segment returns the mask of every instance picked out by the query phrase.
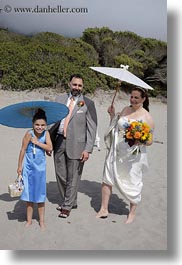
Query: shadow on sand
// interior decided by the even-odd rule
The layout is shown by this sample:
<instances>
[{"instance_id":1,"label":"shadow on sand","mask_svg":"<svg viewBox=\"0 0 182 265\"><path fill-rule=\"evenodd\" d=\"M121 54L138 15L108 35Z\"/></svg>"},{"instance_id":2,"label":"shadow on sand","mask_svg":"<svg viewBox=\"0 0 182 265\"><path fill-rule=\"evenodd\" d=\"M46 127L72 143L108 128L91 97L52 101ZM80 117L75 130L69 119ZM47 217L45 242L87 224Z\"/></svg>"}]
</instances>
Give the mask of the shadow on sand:
<instances>
[{"instance_id":1,"label":"shadow on sand","mask_svg":"<svg viewBox=\"0 0 182 265\"><path fill-rule=\"evenodd\" d=\"M80 183L78 192L84 194L90 198L90 204L93 209L97 212L99 211L101 202L101 184L95 181L81 180ZM12 210L7 212L8 219L11 220L17 220L20 222L24 222L26 219L26 202L19 200L19 197L11 198L9 194L5 193L0 195L0 201L4 201L8 202L17 201L13 209ZM109 212L114 214L121 215L128 215L129 212L127 208L125 207L129 206L121 199L115 194L112 194L110 199L109 206ZM60 204L58 187L56 182L51 182L47 183L47 198L50 203L55 204ZM39 220L37 210L34 209L37 208L37 204L34 204L33 219Z\"/></svg>"},{"instance_id":2,"label":"shadow on sand","mask_svg":"<svg viewBox=\"0 0 182 265\"><path fill-rule=\"evenodd\" d=\"M13 209L7 212L6 213L9 221L10 220L17 220L19 222L25 222L26 220L26 202L19 199L19 197L15 197L13 198L7 193L5 193L0 195L0 201L4 201L8 202L17 201L14 206ZM38 223L39 221L38 212L37 205L38 204L34 204L33 217L31 218L37 220Z\"/></svg>"},{"instance_id":3,"label":"shadow on sand","mask_svg":"<svg viewBox=\"0 0 182 265\"><path fill-rule=\"evenodd\" d=\"M94 209L97 213L100 208L101 200L101 184L95 181L81 180L79 186L78 192L87 195L90 199L90 204L93 209ZM121 199L115 194L112 194L110 199L109 206L109 212L114 214L123 215L128 215L129 212L127 208L125 207L129 206ZM47 185L47 197L49 201L50 202L54 204L60 204L59 197L59 193L58 189L57 184L56 182L49 182Z\"/></svg>"}]
</instances>

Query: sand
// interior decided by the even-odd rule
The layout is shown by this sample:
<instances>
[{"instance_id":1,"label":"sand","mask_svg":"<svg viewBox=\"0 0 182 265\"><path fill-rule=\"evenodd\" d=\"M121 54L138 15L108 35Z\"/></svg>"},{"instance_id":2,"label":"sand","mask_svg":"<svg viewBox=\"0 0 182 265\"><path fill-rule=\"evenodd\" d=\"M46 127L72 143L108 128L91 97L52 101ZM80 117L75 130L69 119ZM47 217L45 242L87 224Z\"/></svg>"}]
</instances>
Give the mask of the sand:
<instances>
[{"instance_id":1,"label":"sand","mask_svg":"<svg viewBox=\"0 0 182 265\"><path fill-rule=\"evenodd\" d=\"M47 157L47 189L46 212L45 216L47 229L44 232L40 230L37 219L38 217L36 205L35 205L33 224L28 229L24 227L26 218L26 205L17 198L11 198L8 193L8 186L16 177L17 161L22 139L26 129L16 129L7 127L0 125L1 150L0 154L1 174L0 197L1 216L0 221L0 249L3 250L167 250L167 104L155 99L150 99L150 111L155 121L155 131L154 144L148 148L149 168L143 178L144 187L142 193L142 200L137 209L135 221L129 225L124 225L129 206L129 202L125 200L119 192L114 188L110 203L110 213L108 219L96 219L95 216L100 206L101 200L101 181L103 166L105 155L105 147L103 139L104 134L109 122L109 117L107 113L107 109L113 96L113 92L109 92L97 91L95 95L91 97L95 102L98 115L98 131L100 139L101 150L99 151L95 146L93 153L85 164L83 173L79 188L78 199L78 209L72 211L70 217L66 219L58 218L58 212L56 208L59 201L59 195L54 172L53 158ZM32 92L13 92L0 90L0 108L8 105L23 101L34 100L54 100L55 96L50 89L42 90ZM118 111L128 104L128 95L121 93L116 98L115 106Z\"/></svg>"}]
</instances>

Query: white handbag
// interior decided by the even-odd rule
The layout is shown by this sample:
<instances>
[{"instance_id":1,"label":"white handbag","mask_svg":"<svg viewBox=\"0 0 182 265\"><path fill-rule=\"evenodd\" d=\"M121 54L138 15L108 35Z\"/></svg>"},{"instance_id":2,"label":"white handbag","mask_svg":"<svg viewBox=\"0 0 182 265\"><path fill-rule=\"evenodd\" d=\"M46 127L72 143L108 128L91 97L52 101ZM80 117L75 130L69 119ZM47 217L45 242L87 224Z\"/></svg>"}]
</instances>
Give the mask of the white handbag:
<instances>
[{"instance_id":1,"label":"white handbag","mask_svg":"<svg viewBox=\"0 0 182 265\"><path fill-rule=\"evenodd\" d=\"M19 175L15 181L15 182L9 185L8 186L8 191L10 195L10 197L16 197L21 196L21 194L24 188L24 184L23 179L21 175Z\"/></svg>"}]
</instances>

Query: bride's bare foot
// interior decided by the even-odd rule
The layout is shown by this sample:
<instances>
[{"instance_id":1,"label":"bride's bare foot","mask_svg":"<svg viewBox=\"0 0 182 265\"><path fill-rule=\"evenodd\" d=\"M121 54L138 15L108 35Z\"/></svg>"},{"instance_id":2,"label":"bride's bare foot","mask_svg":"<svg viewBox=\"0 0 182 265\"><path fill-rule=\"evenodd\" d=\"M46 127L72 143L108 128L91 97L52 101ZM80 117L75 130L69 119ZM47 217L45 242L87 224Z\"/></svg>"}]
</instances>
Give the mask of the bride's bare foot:
<instances>
[{"instance_id":1,"label":"bride's bare foot","mask_svg":"<svg viewBox=\"0 0 182 265\"><path fill-rule=\"evenodd\" d=\"M25 225L25 228L27 228L32 225L32 222L31 221L27 221Z\"/></svg>"},{"instance_id":2,"label":"bride's bare foot","mask_svg":"<svg viewBox=\"0 0 182 265\"><path fill-rule=\"evenodd\" d=\"M103 219L108 217L108 211L101 210L97 213L96 218L103 218Z\"/></svg>"},{"instance_id":3,"label":"bride's bare foot","mask_svg":"<svg viewBox=\"0 0 182 265\"><path fill-rule=\"evenodd\" d=\"M41 222L40 224L39 222L40 228L43 232L44 230L45 232L46 227L45 223Z\"/></svg>"},{"instance_id":4,"label":"bride's bare foot","mask_svg":"<svg viewBox=\"0 0 182 265\"><path fill-rule=\"evenodd\" d=\"M129 213L129 214L126 221L125 220L125 224L129 224L133 222L135 218L135 214L131 213Z\"/></svg>"}]
</instances>

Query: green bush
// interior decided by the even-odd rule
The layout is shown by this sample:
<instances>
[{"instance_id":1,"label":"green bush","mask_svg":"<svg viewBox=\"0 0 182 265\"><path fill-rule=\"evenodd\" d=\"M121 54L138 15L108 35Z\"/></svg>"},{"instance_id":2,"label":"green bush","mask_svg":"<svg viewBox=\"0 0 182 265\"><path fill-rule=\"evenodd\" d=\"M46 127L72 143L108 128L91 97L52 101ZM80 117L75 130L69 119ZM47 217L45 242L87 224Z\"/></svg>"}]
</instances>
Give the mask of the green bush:
<instances>
[{"instance_id":1,"label":"green bush","mask_svg":"<svg viewBox=\"0 0 182 265\"><path fill-rule=\"evenodd\" d=\"M89 29L85 30L81 38L69 38L53 33L47 32L37 34L31 37L13 33L0 28L0 70L3 70L3 76L1 80L2 88L12 90L32 90L41 87L50 87L55 88L60 87L66 90L70 75L74 73L80 73L84 79L85 93L93 93L97 88L108 89L115 89L118 81L113 78L97 73L89 68L91 66L102 66L119 67L121 63L130 65L130 71L143 79L154 73L156 68L160 69L160 63L163 62L163 78L166 79L166 65L164 59L166 55L166 44L152 39L145 39L130 32L113 32L109 29L105 27L101 28ZM167 94L165 85L161 90L157 88L155 93Z\"/></svg>"}]
</instances>

